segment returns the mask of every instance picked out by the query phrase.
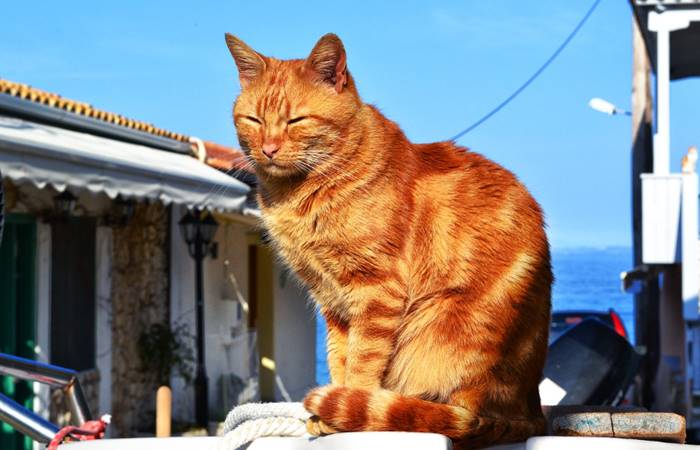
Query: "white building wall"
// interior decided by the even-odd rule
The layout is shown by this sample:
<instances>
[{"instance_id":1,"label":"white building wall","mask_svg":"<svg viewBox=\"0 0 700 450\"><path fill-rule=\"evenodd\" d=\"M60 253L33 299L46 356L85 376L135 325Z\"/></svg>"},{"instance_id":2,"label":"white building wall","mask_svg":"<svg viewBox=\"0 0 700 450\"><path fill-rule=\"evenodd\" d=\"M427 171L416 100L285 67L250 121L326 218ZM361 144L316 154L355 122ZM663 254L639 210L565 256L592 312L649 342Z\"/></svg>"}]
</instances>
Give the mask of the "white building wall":
<instances>
[{"instance_id":1,"label":"white building wall","mask_svg":"<svg viewBox=\"0 0 700 450\"><path fill-rule=\"evenodd\" d=\"M209 396L210 416L212 420L221 420L232 405L233 399L222 391L222 377L233 374L243 378L256 374L250 363L258 364L254 337L247 334L246 316L238 300L248 301L248 233L254 232L250 225L220 220L215 239L219 246L217 259L205 258L203 270L205 313L205 359L209 383ZM277 379L276 396L277 400L301 400L309 389L315 385L315 319L312 306L303 288L280 267L276 265L274 277L274 342ZM171 237L171 325L187 324L191 335L195 335L195 313L194 260L189 256L177 223L186 212L184 208L174 206L172 210ZM194 395L192 386L187 386L175 375L172 380L173 396L173 415L176 420L189 421L194 420Z\"/></svg>"},{"instance_id":2,"label":"white building wall","mask_svg":"<svg viewBox=\"0 0 700 450\"><path fill-rule=\"evenodd\" d=\"M195 268L194 261L189 255L185 244L178 227L178 222L185 213L187 208L173 205L171 216L170 296L170 314L171 326L175 327L182 324L186 325L193 337L195 334L194 272ZM194 392L191 385L187 386L179 376L173 376L171 381L173 408L173 420L188 422L194 422ZM192 346L194 353L194 340Z\"/></svg>"},{"instance_id":3,"label":"white building wall","mask_svg":"<svg viewBox=\"0 0 700 450\"><path fill-rule=\"evenodd\" d=\"M36 360L45 363L50 363L50 316L51 306L50 302L51 270L51 227L48 223L37 222L37 231L36 296L37 315L36 320ZM35 396L33 408L34 412L46 419L49 419L50 390L47 385L35 382L32 387ZM40 450L46 446L35 442L33 446L34 450Z\"/></svg>"},{"instance_id":4,"label":"white building wall","mask_svg":"<svg viewBox=\"0 0 700 450\"><path fill-rule=\"evenodd\" d=\"M276 373L276 399L283 401L301 401L309 389L316 385L315 374L316 365L315 360L316 328L313 303L294 275L277 263L274 272L274 346Z\"/></svg>"},{"instance_id":5,"label":"white building wall","mask_svg":"<svg viewBox=\"0 0 700 450\"><path fill-rule=\"evenodd\" d=\"M91 411L94 417L98 417L102 414L111 412L112 408L112 302L111 294L112 280L112 229L108 227L98 226L96 230L96 265L95 269L96 283L95 304L96 314L96 346L96 365L100 373L99 392L99 411Z\"/></svg>"},{"instance_id":6,"label":"white building wall","mask_svg":"<svg viewBox=\"0 0 700 450\"><path fill-rule=\"evenodd\" d=\"M204 267L205 294L205 354L209 383L209 402L212 418L223 419L232 406L232 398L224 398L222 391L223 377L233 374L243 377L248 373L248 355L247 340L240 334L248 331L244 314L238 300L248 301L248 273L247 226L234 223L223 223L221 220L214 240L218 243L218 255L216 259L206 258Z\"/></svg>"},{"instance_id":7,"label":"white building wall","mask_svg":"<svg viewBox=\"0 0 700 450\"><path fill-rule=\"evenodd\" d=\"M218 254L215 260L208 256L204 261L203 272L204 289L205 361L209 383L209 398L210 416L212 420L222 419L232 405L224 404L221 388L221 377L233 373L246 374L249 358L245 346L236 345L242 340L236 338L244 323L239 316L235 290L231 289L231 274L235 277L241 296L247 300L248 269L246 233L250 230L248 226L234 223L221 223L214 239L218 244ZM177 223L186 212L185 208L174 206L172 212L171 235L171 326L186 324L193 338L196 334L195 323L195 262L188 252ZM194 392L192 386L186 386L179 377L174 376L172 381L174 418L188 422L194 420Z\"/></svg>"}]
</instances>

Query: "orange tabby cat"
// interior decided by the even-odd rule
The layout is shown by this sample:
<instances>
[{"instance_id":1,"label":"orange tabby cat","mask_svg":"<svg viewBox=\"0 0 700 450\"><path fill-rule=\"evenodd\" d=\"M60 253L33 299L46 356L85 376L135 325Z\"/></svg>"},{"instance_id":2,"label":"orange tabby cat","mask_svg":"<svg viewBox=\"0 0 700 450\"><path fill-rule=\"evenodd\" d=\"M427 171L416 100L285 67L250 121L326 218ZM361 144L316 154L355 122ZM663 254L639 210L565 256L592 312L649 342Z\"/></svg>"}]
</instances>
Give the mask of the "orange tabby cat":
<instances>
[{"instance_id":1,"label":"orange tabby cat","mask_svg":"<svg viewBox=\"0 0 700 450\"><path fill-rule=\"evenodd\" d=\"M328 360L333 384L310 391L304 406L316 416L307 425L314 434L339 431L384 430L435 432L449 436L458 449L521 440L545 430L538 391L545 357L550 314L551 271L549 250L540 207L514 175L484 157L450 143L416 144L409 142L398 126L361 100L347 67L345 49L337 35L324 35L306 59L282 61L259 54L231 34L225 39L238 67L242 91L235 103L234 116L240 143L253 164L260 182L259 200L265 224L280 255L307 285L328 324Z\"/></svg>"}]
</instances>

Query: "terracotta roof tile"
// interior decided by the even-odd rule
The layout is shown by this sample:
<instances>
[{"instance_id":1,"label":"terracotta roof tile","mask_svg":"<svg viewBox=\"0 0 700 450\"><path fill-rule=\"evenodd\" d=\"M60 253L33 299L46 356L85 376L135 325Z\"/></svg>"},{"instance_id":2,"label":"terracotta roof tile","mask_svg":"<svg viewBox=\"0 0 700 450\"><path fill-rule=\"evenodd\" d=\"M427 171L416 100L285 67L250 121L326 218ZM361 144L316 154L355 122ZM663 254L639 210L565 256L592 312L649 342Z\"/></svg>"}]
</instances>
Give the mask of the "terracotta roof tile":
<instances>
[{"instance_id":1,"label":"terracotta roof tile","mask_svg":"<svg viewBox=\"0 0 700 450\"><path fill-rule=\"evenodd\" d=\"M207 164L220 170L229 171L239 170L243 172L254 173L254 171L250 165L246 163L245 155L239 150L209 141L204 142L206 148L207 156Z\"/></svg>"},{"instance_id":2,"label":"terracotta roof tile","mask_svg":"<svg viewBox=\"0 0 700 450\"><path fill-rule=\"evenodd\" d=\"M87 103L64 98L56 94L38 89L25 84L10 81L4 79L0 79L0 93L9 95L45 105L106 122L183 142L189 142L189 136L173 132L156 127L148 123L139 121L117 114L98 109Z\"/></svg>"}]
</instances>

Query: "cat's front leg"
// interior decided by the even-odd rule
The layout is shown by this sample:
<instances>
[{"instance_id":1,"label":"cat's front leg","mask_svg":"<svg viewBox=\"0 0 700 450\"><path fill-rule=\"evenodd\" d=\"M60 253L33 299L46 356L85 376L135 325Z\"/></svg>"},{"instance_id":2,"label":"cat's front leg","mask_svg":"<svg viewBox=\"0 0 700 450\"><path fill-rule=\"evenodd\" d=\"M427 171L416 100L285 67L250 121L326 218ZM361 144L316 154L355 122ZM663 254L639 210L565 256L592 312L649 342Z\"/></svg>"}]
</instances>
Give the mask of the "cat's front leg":
<instances>
[{"instance_id":1,"label":"cat's front leg","mask_svg":"<svg viewBox=\"0 0 700 450\"><path fill-rule=\"evenodd\" d=\"M395 339L404 311L404 302L397 296L386 296L374 297L364 302L363 308L351 318L348 334L348 346L345 376L345 386L372 389L381 387L383 378L395 345Z\"/></svg>"},{"instance_id":2,"label":"cat's front leg","mask_svg":"<svg viewBox=\"0 0 700 450\"><path fill-rule=\"evenodd\" d=\"M322 313L326 322L327 330L327 357L329 370L332 384L337 385L343 385L345 382L345 376L347 356L348 323L332 312L326 309L322 309Z\"/></svg>"}]
</instances>

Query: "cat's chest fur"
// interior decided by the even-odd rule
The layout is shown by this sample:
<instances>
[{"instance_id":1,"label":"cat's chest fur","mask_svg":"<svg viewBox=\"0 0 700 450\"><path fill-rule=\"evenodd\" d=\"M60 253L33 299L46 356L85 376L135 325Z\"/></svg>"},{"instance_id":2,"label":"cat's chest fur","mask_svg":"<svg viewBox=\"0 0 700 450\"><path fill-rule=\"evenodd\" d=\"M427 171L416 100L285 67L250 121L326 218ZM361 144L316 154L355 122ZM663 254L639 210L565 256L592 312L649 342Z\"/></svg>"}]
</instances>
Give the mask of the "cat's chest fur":
<instances>
[{"instance_id":1,"label":"cat's chest fur","mask_svg":"<svg viewBox=\"0 0 700 450\"><path fill-rule=\"evenodd\" d=\"M310 289L315 299L322 306L336 310L346 310L352 307L352 289L350 285L354 274L373 264L376 257L372 245L368 243L372 237L376 242L376 220L356 205L345 204L341 201L320 203L307 210L300 201L289 201L263 208L263 219L279 253L287 264L295 271Z\"/></svg>"}]
</instances>

